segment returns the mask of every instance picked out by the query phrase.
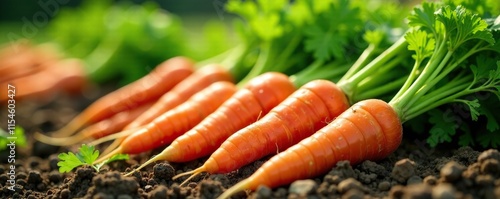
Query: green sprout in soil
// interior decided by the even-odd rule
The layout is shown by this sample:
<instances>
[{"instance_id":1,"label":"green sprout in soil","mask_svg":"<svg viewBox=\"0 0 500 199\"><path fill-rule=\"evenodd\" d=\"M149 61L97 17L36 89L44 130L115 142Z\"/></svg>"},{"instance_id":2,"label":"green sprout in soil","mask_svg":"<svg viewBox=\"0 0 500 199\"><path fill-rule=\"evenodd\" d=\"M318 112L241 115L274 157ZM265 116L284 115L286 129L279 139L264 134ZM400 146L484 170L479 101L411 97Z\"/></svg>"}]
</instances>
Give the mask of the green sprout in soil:
<instances>
[{"instance_id":1,"label":"green sprout in soil","mask_svg":"<svg viewBox=\"0 0 500 199\"><path fill-rule=\"evenodd\" d=\"M117 154L102 162L98 164L94 164L95 160L99 157L99 151L95 150L95 146L88 146L84 144L79 149L79 153L75 154L71 152L58 154L58 157L60 160L57 165L59 166L59 172L63 173L72 171L75 168L83 165L87 165L93 167L98 173L102 166L111 162L121 160L128 160L129 156L126 154Z\"/></svg>"},{"instance_id":2,"label":"green sprout in soil","mask_svg":"<svg viewBox=\"0 0 500 199\"><path fill-rule=\"evenodd\" d=\"M8 144L15 140L15 145L18 146L23 147L27 145L27 142L23 127L17 126L16 126L13 131L13 134L9 134L8 132L3 129L0 129L0 151L7 149L8 145Z\"/></svg>"}]
</instances>

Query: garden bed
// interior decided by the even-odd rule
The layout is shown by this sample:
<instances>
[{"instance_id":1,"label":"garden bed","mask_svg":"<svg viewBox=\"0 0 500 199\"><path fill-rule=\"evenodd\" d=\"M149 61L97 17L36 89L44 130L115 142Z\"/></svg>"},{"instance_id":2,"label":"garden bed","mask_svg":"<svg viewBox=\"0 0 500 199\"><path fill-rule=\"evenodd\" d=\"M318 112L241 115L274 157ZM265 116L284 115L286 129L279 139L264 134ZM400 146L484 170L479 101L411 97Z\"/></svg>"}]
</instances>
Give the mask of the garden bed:
<instances>
[{"instance_id":1,"label":"garden bed","mask_svg":"<svg viewBox=\"0 0 500 199\"><path fill-rule=\"evenodd\" d=\"M104 166L98 173L94 169L85 166L68 173L59 173L57 164L59 152L76 151L79 146L65 147L56 147L36 142L31 136L35 131L50 132L61 127L91 102L113 89L109 87L94 93L86 93L88 97L62 96L50 103L43 105L27 102L16 103L16 122L25 128L29 146L15 149L15 164L8 163L9 150L3 151L0 156L2 161L0 168L1 198L180 198L215 198L228 188L253 173L267 158L255 162L229 174L201 175L195 178L184 187L178 186L185 178L171 180L173 175L199 167L206 158L183 164L170 164L162 160L150 165L130 177L124 177L123 174L136 167L163 149L158 149L150 152L132 156L130 160L114 162ZM327 174L312 179L297 181L290 185L274 189L263 187L254 192L236 194L233 198L299 198L306 195L315 198L429 198L500 198L500 153L495 150L477 150L467 147L460 148L453 145L441 145L437 148L430 148L425 142L424 138L412 137L408 133L403 137L403 142L396 152L381 161L366 161L352 167L346 162L340 162ZM15 165L15 185L13 192L9 179L10 166ZM2 125L5 125L6 118L2 115ZM97 147L102 150L105 145Z\"/></svg>"}]
</instances>

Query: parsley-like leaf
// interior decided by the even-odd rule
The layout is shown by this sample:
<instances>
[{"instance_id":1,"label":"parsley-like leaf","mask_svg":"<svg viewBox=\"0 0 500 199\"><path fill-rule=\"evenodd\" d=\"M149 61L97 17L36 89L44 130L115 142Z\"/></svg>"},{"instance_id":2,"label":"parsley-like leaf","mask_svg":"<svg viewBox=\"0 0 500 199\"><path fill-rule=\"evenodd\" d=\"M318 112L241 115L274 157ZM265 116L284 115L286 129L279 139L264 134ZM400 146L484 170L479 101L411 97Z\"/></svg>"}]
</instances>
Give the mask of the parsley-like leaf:
<instances>
[{"instance_id":1,"label":"parsley-like leaf","mask_svg":"<svg viewBox=\"0 0 500 199\"><path fill-rule=\"evenodd\" d=\"M411 56L419 62L426 58L431 56L434 50L435 46L435 40L428 35L427 32L419 30L415 30L415 31L408 32L405 36L406 41L407 39L408 45L408 49L414 51L415 51L415 54Z\"/></svg>"},{"instance_id":2,"label":"parsley-like leaf","mask_svg":"<svg viewBox=\"0 0 500 199\"><path fill-rule=\"evenodd\" d=\"M62 153L58 155L58 157L60 160L57 164L59 167L59 172L63 173L65 172L69 172L75 168L82 165L86 165L86 163L81 161L81 159L71 152L67 152L69 153Z\"/></svg>"},{"instance_id":3,"label":"parsley-like leaf","mask_svg":"<svg viewBox=\"0 0 500 199\"><path fill-rule=\"evenodd\" d=\"M454 120L451 115L447 114L446 114L442 111L438 109L434 109L428 112L430 116L429 121L433 126L430 130L430 136L427 140L428 143L433 147L437 146L437 144L445 142L451 142L452 138L452 136L456 134L456 129L455 125Z\"/></svg>"},{"instance_id":4,"label":"parsley-like leaf","mask_svg":"<svg viewBox=\"0 0 500 199\"><path fill-rule=\"evenodd\" d=\"M113 156L109 159L99 164L94 164L94 161L99 157L99 151L95 150L95 146L88 146L84 144L79 148L79 153L75 154L71 152L58 154L58 157L60 160L57 165L59 166L59 170L61 173L68 172L72 171L76 167L84 165L88 165L94 168L98 172L102 166L110 162L120 160L125 160L129 158L129 156L125 154L118 154Z\"/></svg>"}]
</instances>

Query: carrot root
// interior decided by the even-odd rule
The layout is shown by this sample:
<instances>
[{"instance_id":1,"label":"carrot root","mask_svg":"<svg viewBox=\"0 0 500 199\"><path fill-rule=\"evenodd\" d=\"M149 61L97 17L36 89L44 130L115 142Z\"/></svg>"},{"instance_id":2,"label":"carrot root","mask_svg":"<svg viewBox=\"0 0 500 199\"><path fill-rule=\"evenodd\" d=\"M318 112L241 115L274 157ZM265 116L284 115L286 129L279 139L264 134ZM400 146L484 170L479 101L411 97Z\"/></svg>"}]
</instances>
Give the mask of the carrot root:
<instances>
[{"instance_id":1,"label":"carrot root","mask_svg":"<svg viewBox=\"0 0 500 199\"><path fill-rule=\"evenodd\" d=\"M200 167L194 170L178 174L173 177L172 176L172 180L175 180L181 177L188 175L190 175L187 179L182 182L179 186L182 186L189 182L190 180L206 170L203 165Z\"/></svg>"},{"instance_id":2,"label":"carrot root","mask_svg":"<svg viewBox=\"0 0 500 199\"><path fill-rule=\"evenodd\" d=\"M102 155L105 155L111 152L119 146L120 146L121 142L125 139L124 138L120 138L115 140L102 152Z\"/></svg>"},{"instance_id":3,"label":"carrot root","mask_svg":"<svg viewBox=\"0 0 500 199\"><path fill-rule=\"evenodd\" d=\"M55 146L67 146L75 144L80 142L88 138L90 137L84 134L79 134L67 137L53 137L47 136L39 132L35 132L34 137L37 140L44 143Z\"/></svg>"},{"instance_id":4,"label":"carrot root","mask_svg":"<svg viewBox=\"0 0 500 199\"><path fill-rule=\"evenodd\" d=\"M116 149L109 153L103 156L95 161L94 160L94 164L97 164L102 162L108 159L117 154L121 153L123 150L121 146L117 147Z\"/></svg>"},{"instance_id":5,"label":"carrot root","mask_svg":"<svg viewBox=\"0 0 500 199\"><path fill-rule=\"evenodd\" d=\"M114 134L104 137L100 138L89 143L89 145L93 145L93 146L101 144L105 142L113 140L118 138L122 138L131 134L134 132L134 129L129 129L131 130L127 130Z\"/></svg>"},{"instance_id":6,"label":"carrot root","mask_svg":"<svg viewBox=\"0 0 500 199\"><path fill-rule=\"evenodd\" d=\"M233 195L240 191L242 191L248 189L251 182L250 179L246 179L244 180L237 183L237 184L223 192L217 199L225 199L229 198Z\"/></svg>"}]
</instances>

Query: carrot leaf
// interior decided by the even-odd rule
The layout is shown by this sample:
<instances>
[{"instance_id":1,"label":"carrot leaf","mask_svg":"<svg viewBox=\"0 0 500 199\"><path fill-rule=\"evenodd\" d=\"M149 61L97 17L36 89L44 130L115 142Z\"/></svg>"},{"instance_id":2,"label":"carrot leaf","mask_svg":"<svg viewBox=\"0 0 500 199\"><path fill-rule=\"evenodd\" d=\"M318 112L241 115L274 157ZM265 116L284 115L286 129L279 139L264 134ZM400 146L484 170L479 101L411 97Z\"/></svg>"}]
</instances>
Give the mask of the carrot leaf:
<instances>
[{"instance_id":1,"label":"carrot leaf","mask_svg":"<svg viewBox=\"0 0 500 199\"><path fill-rule=\"evenodd\" d=\"M75 154L74 152L62 153L57 156L60 160L57 165L59 166L59 170L61 173L68 172L72 171L74 168L85 165L91 166L93 168L98 172L102 166L110 162L115 161L122 160L126 160L130 157L125 154L117 154L99 164L93 164L99 156L99 151L95 150L95 146L89 146L84 144L79 148L79 152Z\"/></svg>"},{"instance_id":2,"label":"carrot leaf","mask_svg":"<svg viewBox=\"0 0 500 199\"><path fill-rule=\"evenodd\" d=\"M456 134L456 127L455 120L448 114L446 114L442 111L438 109L434 109L430 111L429 112L430 116L429 121L433 126L430 130L430 135L427 140L428 143L433 147L437 146L440 143L447 142L451 142L452 138L452 136Z\"/></svg>"}]
</instances>

